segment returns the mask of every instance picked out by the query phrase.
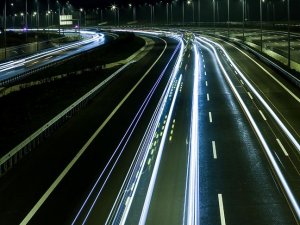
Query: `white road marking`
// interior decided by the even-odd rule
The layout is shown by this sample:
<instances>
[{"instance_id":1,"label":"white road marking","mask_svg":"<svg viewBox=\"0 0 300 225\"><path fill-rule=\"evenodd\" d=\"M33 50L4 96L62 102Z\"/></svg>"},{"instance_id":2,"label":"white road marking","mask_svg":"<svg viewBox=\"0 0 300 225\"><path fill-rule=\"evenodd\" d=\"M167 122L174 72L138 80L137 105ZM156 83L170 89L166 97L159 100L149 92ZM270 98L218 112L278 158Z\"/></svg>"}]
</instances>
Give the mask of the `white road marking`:
<instances>
[{"instance_id":1,"label":"white road marking","mask_svg":"<svg viewBox=\"0 0 300 225\"><path fill-rule=\"evenodd\" d=\"M209 112L209 120L211 124L212 122L212 114L213 113Z\"/></svg>"},{"instance_id":2,"label":"white road marking","mask_svg":"<svg viewBox=\"0 0 300 225\"><path fill-rule=\"evenodd\" d=\"M247 92L251 100L253 100L253 98L250 92Z\"/></svg>"},{"instance_id":3,"label":"white road marking","mask_svg":"<svg viewBox=\"0 0 300 225\"><path fill-rule=\"evenodd\" d=\"M276 140L281 148L285 155L285 156L289 156L285 148L279 139L277 138Z\"/></svg>"},{"instance_id":4,"label":"white road marking","mask_svg":"<svg viewBox=\"0 0 300 225\"><path fill-rule=\"evenodd\" d=\"M212 141L212 143L213 155L214 159L217 159L217 153L215 141Z\"/></svg>"},{"instance_id":5,"label":"white road marking","mask_svg":"<svg viewBox=\"0 0 300 225\"><path fill-rule=\"evenodd\" d=\"M207 95L207 101L210 101L210 97L208 92Z\"/></svg>"},{"instance_id":6,"label":"white road marking","mask_svg":"<svg viewBox=\"0 0 300 225\"><path fill-rule=\"evenodd\" d=\"M218 194L219 209L220 213L221 225L226 225L225 218L224 208L223 203L222 194Z\"/></svg>"},{"instance_id":7,"label":"white road marking","mask_svg":"<svg viewBox=\"0 0 300 225\"><path fill-rule=\"evenodd\" d=\"M242 84L243 86L244 84L243 80L240 80L240 81Z\"/></svg>"},{"instance_id":8,"label":"white road marking","mask_svg":"<svg viewBox=\"0 0 300 225\"><path fill-rule=\"evenodd\" d=\"M262 117L265 121L267 120L262 111L260 109L259 111Z\"/></svg>"}]
</instances>

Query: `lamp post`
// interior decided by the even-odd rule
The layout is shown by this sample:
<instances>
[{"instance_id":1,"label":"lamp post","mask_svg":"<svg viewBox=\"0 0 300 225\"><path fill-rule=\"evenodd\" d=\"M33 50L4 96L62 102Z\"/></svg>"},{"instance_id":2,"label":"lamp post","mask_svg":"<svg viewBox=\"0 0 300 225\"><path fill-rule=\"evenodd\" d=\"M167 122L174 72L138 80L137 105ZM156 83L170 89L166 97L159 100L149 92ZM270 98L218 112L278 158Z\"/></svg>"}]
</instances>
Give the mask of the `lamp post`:
<instances>
[{"instance_id":1,"label":"lamp post","mask_svg":"<svg viewBox=\"0 0 300 225\"><path fill-rule=\"evenodd\" d=\"M213 21L214 31L214 35L216 33L216 29L215 18L215 0L213 0Z\"/></svg>"},{"instance_id":2,"label":"lamp post","mask_svg":"<svg viewBox=\"0 0 300 225\"><path fill-rule=\"evenodd\" d=\"M182 21L184 27L184 21L185 13L184 4L184 0L182 2Z\"/></svg>"},{"instance_id":3,"label":"lamp post","mask_svg":"<svg viewBox=\"0 0 300 225\"><path fill-rule=\"evenodd\" d=\"M244 42L245 38L245 0L242 0L243 14L243 19L242 17L243 21L242 20L243 27L243 37L242 41Z\"/></svg>"},{"instance_id":4,"label":"lamp post","mask_svg":"<svg viewBox=\"0 0 300 225\"><path fill-rule=\"evenodd\" d=\"M227 33L229 39L230 33L230 0L228 0L227 3L227 11L228 9L227 13L227 17L228 15L227 20L227 27L228 33L227 31L228 35Z\"/></svg>"},{"instance_id":5,"label":"lamp post","mask_svg":"<svg viewBox=\"0 0 300 225\"><path fill-rule=\"evenodd\" d=\"M201 1L199 0L198 1L198 22L200 26L200 9L201 11L200 5Z\"/></svg>"},{"instance_id":6,"label":"lamp post","mask_svg":"<svg viewBox=\"0 0 300 225\"><path fill-rule=\"evenodd\" d=\"M290 39L290 0L287 0L287 9L288 25L288 67L290 67L291 56L291 52Z\"/></svg>"},{"instance_id":7,"label":"lamp post","mask_svg":"<svg viewBox=\"0 0 300 225\"><path fill-rule=\"evenodd\" d=\"M193 20L193 24L195 22L194 13L194 4L192 0L188 0L187 3L188 5L192 5L192 12Z\"/></svg>"},{"instance_id":8,"label":"lamp post","mask_svg":"<svg viewBox=\"0 0 300 225\"><path fill-rule=\"evenodd\" d=\"M166 19L168 25L169 23L169 3L166 3Z\"/></svg>"},{"instance_id":9,"label":"lamp post","mask_svg":"<svg viewBox=\"0 0 300 225\"><path fill-rule=\"evenodd\" d=\"M263 47L263 42L262 44L263 39L263 35L262 22L262 2L264 2L264 0L260 0L260 41L261 43L260 50L262 53Z\"/></svg>"},{"instance_id":10,"label":"lamp post","mask_svg":"<svg viewBox=\"0 0 300 225\"><path fill-rule=\"evenodd\" d=\"M171 1L170 7L170 11L171 17L170 15L171 18L170 19L171 25L173 22L173 1Z\"/></svg>"},{"instance_id":11,"label":"lamp post","mask_svg":"<svg viewBox=\"0 0 300 225\"><path fill-rule=\"evenodd\" d=\"M7 28L7 11L6 13L7 9L7 4L6 0L5 0L4 5L4 59L6 59L7 55L7 46L6 48L7 44L6 30Z\"/></svg>"},{"instance_id":12,"label":"lamp post","mask_svg":"<svg viewBox=\"0 0 300 225\"><path fill-rule=\"evenodd\" d=\"M59 34L60 36L60 22L61 10L61 6L58 0L56 2L58 6L58 20Z\"/></svg>"}]
</instances>

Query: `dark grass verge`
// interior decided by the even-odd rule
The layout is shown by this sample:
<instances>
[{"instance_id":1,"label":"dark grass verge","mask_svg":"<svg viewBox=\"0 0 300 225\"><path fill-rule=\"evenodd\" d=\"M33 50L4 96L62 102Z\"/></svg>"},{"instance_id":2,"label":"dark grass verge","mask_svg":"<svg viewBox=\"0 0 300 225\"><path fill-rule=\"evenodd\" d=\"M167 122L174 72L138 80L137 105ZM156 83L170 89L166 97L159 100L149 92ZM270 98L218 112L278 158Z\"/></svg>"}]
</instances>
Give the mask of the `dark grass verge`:
<instances>
[{"instance_id":1,"label":"dark grass verge","mask_svg":"<svg viewBox=\"0 0 300 225\"><path fill-rule=\"evenodd\" d=\"M4 97L0 98L0 104L1 108L0 113L0 157L10 150L63 110L102 81L109 75L116 71L119 67L95 71L85 71L81 73L50 82L24 89L18 92L12 93ZM31 80L38 80L42 77L52 76L60 74L64 71L68 73L91 66L99 65L100 62L110 63L121 59L125 59L144 45L144 40L135 36L131 35L125 35L119 40L114 41L101 48L98 49L66 63L66 65L61 65L57 67L27 78Z\"/></svg>"}]
</instances>

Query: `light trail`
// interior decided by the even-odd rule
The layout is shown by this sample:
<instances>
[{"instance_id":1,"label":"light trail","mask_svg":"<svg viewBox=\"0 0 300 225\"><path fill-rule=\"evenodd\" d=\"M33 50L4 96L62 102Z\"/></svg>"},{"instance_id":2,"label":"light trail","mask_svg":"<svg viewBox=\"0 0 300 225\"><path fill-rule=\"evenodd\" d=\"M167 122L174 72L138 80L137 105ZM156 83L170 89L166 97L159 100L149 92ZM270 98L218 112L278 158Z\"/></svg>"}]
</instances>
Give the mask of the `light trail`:
<instances>
[{"instance_id":1,"label":"light trail","mask_svg":"<svg viewBox=\"0 0 300 225\"><path fill-rule=\"evenodd\" d=\"M0 73L4 73L2 76L6 75L4 72L20 67L24 66L25 64L39 59L45 57L55 54L74 48L101 40L103 43L104 41L104 35L93 32L87 31L83 31L80 33L87 33L93 36L91 38L81 41L75 43L69 44L53 49L45 51L23 58L19 60L15 60L7 62L0 64Z\"/></svg>"},{"instance_id":2,"label":"light trail","mask_svg":"<svg viewBox=\"0 0 300 225\"><path fill-rule=\"evenodd\" d=\"M199 187L199 143L198 136L199 138L198 127L198 99L199 91L200 61L199 52L195 43L193 46L195 58L194 56L194 66L195 64L194 72L193 91L192 102L191 125L190 131L189 150L188 158L187 177L185 199L185 211L184 216L187 218L184 218L184 224L191 225L200 225L200 218L199 195L200 192Z\"/></svg>"},{"instance_id":3,"label":"light trail","mask_svg":"<svg viewBox=\"0 0 300 225\"><path fill-rule=\"evenodd\" d=\"M159 148L156 160L154 166L150 182L148 188L145 201L144 202L142 213L139 221L139 225L143 225L146 224L146 220L147 218L150 205L153 193L160 164L165 143L167 139L168 132L168 128L169 128L173 111L177 97L182 77L182 75L181 74L177 82L177 86L174 94L169 112L167 116L167 120L165 126L164 132L162 138Z\"/></svg>"},{"instance_id":4,"label":"light trail","mask_svg":"<svg viewBox=\"0 0 300 225\"><path fill-rule=\"evenodd\" d=\"M143 171L147 165L148 160L147 159L152 152L151 149L151 145L153 142L159 122L162 120L167 101L169 96L172 91L172 85L175 81L175 78L178 73L180 63L182 59L184 45L180 37L174 36L175 39L179 40L180 51L175 65L171 75L157 106L149 124L137 152L140 154L135 161L131 166L132 169L130 169L120 190L117 198L107 219L106 224L125 224L136 193L139 184L142 177ZM165 126L164 133L167 133L167 128ZM176 84L180 86L180 83ZM159 135L163 137L163 134Z\"/></svg>"},{"instance_id":5,"label":"light trail","mask_svg":"<svg viewBox=\"0 0 300 225\"><path fill-rule=\"evenodd\" d=\"M213 44L215 43L206 38L202 38L197 37L197 40L207 45L212 49L217 60L218 64L222 71L226 80L241 106L254 130L263 147L271 165L272 165L273 170L277 177L281 188L286 197L291 208L296 218L296 220L300 221L300 209L297 201L279 166L274 157L271 150L257 125L248 108L241 97L231 80L222 63L220 59L217 51ZM225 56L237 71L241 73L232 61L228 55L223 48L221 49L225 52ZM245 79L244 81L248 84L249 82ZM221 45L216 44L220 49Z\"/></svg>"}]
</instances>

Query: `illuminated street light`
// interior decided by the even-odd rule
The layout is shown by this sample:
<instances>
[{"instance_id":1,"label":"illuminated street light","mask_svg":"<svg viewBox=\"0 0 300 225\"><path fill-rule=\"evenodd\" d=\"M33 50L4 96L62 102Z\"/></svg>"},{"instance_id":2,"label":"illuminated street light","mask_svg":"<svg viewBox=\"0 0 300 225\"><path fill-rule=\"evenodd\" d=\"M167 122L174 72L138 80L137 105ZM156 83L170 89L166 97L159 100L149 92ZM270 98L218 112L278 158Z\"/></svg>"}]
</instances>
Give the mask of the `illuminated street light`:
<instances>
[{"instance_id":1,"label":"illuminated street light","mask_svg":"<svg viewBox=\"0 0 300 225\"><path fill-rule=\"evenodd\" d=\"M111 9L114 13L114 19L116 23L116 19L117 21L118 27L119 25L119 9L115 4L111 6ZM117 16L117 19L116 18Z\"/></svg>"},{"instance_id":2,"label":"illuminated street light","mask_svg":"<svg viewBox=\"0 0 300 225\"><path fill-rule=\"evenodd\" d=\"M227 31L228 35L227 33L229 39L230 33L230 0L228 0L227 3L227 11L228 9L227 16L227 25L228 33Z\"/></svg>"},{"instance_id":3,"label":"illuminated street light","mask_svg":"<svg viewBox=\"0 0 300 225\"><path fill-rule=\"evenodd\" d=\"M192 0L188 0L187 3L188 5L192 5L192 10L193 20L193 24L195 22L194 11L194 4Z\"/></svg>"}]
</instances>

